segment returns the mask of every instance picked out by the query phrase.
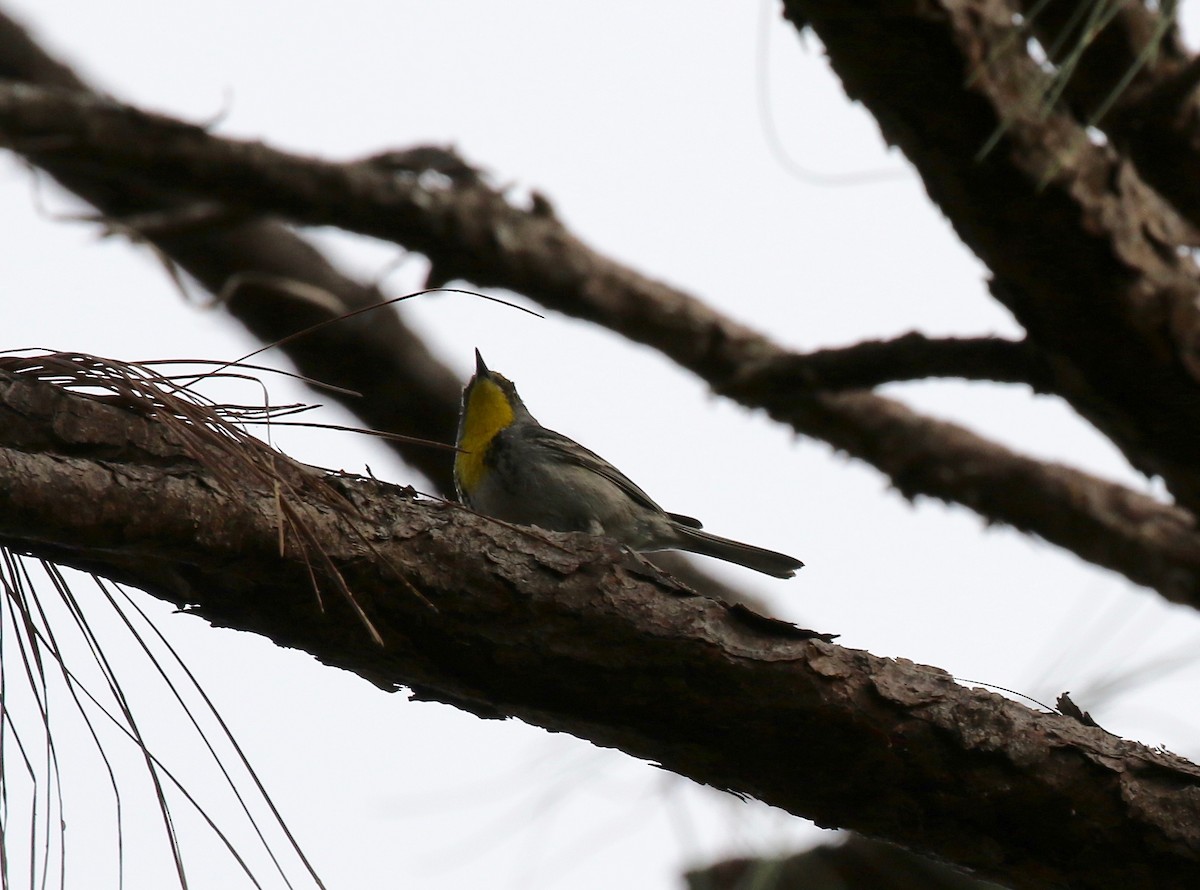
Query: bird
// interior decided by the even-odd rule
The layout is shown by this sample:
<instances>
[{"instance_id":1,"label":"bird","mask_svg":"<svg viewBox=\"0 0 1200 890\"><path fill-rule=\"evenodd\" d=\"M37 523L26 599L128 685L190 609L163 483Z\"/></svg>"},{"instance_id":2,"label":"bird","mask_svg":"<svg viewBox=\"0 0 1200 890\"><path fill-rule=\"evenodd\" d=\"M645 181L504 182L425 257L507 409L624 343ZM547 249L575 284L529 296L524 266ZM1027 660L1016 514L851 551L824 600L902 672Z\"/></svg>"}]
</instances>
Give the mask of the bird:
<instances>
[{"instance_id":1,"label":"bird","mask_svg":"<svg viewBox=\"0 0 1200 890\"><path fill-rule=\"evenodd\" d=\"M460 502L482 514L507 522L561 532L579 532L607 536L639 552L678 549L727 561L779 578L791 578L804 564L794 557L708 533L695 518L665 511L622 472L595 453L566 436L543 426L531 415L510 379L490 370L476 348L476 369L463 392L454 463L454 480Z\"/></svg>"}]
</instances>

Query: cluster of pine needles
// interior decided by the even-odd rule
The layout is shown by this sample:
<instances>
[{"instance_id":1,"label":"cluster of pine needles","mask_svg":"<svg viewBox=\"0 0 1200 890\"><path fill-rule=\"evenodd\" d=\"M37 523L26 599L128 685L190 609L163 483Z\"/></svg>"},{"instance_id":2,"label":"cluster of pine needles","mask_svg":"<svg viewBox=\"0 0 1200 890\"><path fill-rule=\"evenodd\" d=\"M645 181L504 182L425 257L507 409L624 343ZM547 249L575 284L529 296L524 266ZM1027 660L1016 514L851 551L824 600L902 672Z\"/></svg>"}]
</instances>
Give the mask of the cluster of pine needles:
<instances>
[{"instance_id":1,"label":"cluster of pine needles","mask_svg":"<svg viewBox=\"0 0 1200 890\"><path fill-rule=\"evenodd\" d=\"M117 583L0 549L0 888L68 886L68 876L87 870L89 884L107 884L91 864L80 868L68 854L66 826L112 826L113 886L124 886L131 864L146 857L130 854L125 836L131 815L145 812L141 801L130 801L128 788L138 784L153 797L180 888L188 886L187 860L176 824L182 819L201 822L252 886L324 886L202 685L133 597ZM263 366L175 360L129 363L76 353L26 352L0 355L0 375L41 381L144 417L164 429L167 438L229 490L274 490L281 547L297 546L309 566L314 591L320 596L318 578L332 579L376 643L381 638L323 552L297 504L304 499L349 512L355 508L324 481L324 471L295 462L247 430L252 426L298 425L294 418L314 406L298 404L270 405L258 373L284 373ZM185 771L169 768L147 743L144 712L154 713L150 735L171 727L192 733L221 780L204 786L226 788L260 848L245 852L227 829L187 785L199 758L189 757ZM95 796L74 811L66 775L105 776L112 819L97 817ZM218 380L250 382L263 388L263 405L220 403L200 393L201 386ZM137 709L147 678L155 678L168 705ZM90 740L93 764L80 767L80 739ZM130 754L147 781L129 782ZM87 597L76 591L80 583L89 588ZM132 652L144 661L131 667ZM172 707L180 719L165 719Z\"/></svg>"}]
</instances>

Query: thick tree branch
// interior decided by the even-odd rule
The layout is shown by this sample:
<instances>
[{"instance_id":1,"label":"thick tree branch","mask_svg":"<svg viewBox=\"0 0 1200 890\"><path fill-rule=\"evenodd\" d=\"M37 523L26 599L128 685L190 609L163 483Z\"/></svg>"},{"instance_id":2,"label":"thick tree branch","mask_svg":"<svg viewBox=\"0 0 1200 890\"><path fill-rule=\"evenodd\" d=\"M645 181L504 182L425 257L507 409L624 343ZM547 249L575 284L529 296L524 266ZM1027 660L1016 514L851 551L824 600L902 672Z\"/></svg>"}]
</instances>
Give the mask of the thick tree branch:
<instances>
[{"instance_id":1,"label":"thick tree branch","mask_svg":"<svg viewBox=\"0 0 1200 890\"><path fill-rule=\"evenodd\" d=\"M802 389L844 389L918 377L943 376L1027 383L1038 391L1057 391L1065 378L1034 346L994 340L931 340L918 335L798 356L784 352L750 330L731 323L692 298L643 277L591 251L563 228L543 204L526 212L475 178L437 189L376 160L338 165L276 151L260 144L219 139L196 127L85 95L50 92L17 84L0 91L0 141L55 170L105 170L110 179L139 181L142 188L183 191L225 202L236 215L275 212L309 223L331 224L403 243L430 255L438 281L459 278L520 290L557 309L587 318L657 347L724 389L752 392L787 383Z\"/></svg>"},{"instance_id":2,"label":"thick tree branch","mask_svg":"<svg viewBox=\"0 0 1200 890\"><path fill-rule=\"evenodd\" d=\"M718 314L694 298L599 256L569 234L551 214L516 209L481 182L430 188L413 177L397 176L372 163L337 165L281 153L257 144L218 139L198 128L87 96L14 85L0 88L0 142L7 140L42 162L47 150L58 167L84 166L151 180L156 188L188 187L246 210L245 202L259 201L275 211L412 243L432 253L436 267L521 290L556 308L597 321L637 341L649 343L707 379L717 391L735 391L747 406L768 408L773 416L881 468L908 497L924 494L972 507L987 519L1012 524L1155 589L1173 601L1200 605L1200 558L1191 515L1087 475L1017 455L953 425L926 419L890 400L867 394L819 395L737 387L763 369L788 367L788 354L761 335ZM1071 381L1071 370L1030 350L1022 360L1036 366L1037 380ZM1014 479L1040 488L1015 487Z\"/></svg>"},{"instance_id":3,"label":"thick tree branch","mask_svg":"<svg viewBox=\"0 0 1200 890\"><path fill-rule=\"evenodd\" d=\"M695 780L746 793L824 824L851 827L941 856L1026 887L1192 887L1200 880L1200 767L1058 715L1040 714L996 695L960 687L941 671L799 638L791 627L701 598L606 539L514 528L368 480L330 480L353 509L318 494L320 487L289 486L288 547L280 557L276 492L249 479L233 484L207 467L232 465L223 452L207 456L152 419L35 381L0 375L0 543L129 582L224 625L250 628L358 673L385 688L406 684L424 698L448 701L489 716L509 715L653 760ZM303 540L319 541L328 566L336 567L383 637L383 646L370 645L358 619L334 596L319 608L309 582ZM289 479L312 476L304 467L284 467Z\"/></svg>"},{"instance_id":4,"label":"thick tree branch","mask_svg":"<svg viewBox=\"0 0 1200 890\"><path fill-rule=\"evenodd\" d=\"M1074 0L1021 0L1030 26L1063 74L1062 94L1079 120L1097 125L1121 151L1133 159L1141 176L1161 194L1195 227L1200 229L1200 184L1193 172L1200 166L1200 102L1195 89L1200 80L1200 62L1186 50L1174 22L1142 2L1115 4L1106 8L1098 5L1092 14L1079 15L1080 5ZM1187 242L1195 246L1195 230Z\"/></svg>"},{"instance_id":5,"label":"thick tree branch","mask_svg":"<svg viewBox=\"0 0 1200 890\"><path fill-rule=\"evenodd\" d=\"M223 295L228 313L268 344L339 314L375 304L382 296L377 289L344 276L305 240L277 222L246 220L222 226L220 213L197 219L187 211L201 205L180 205L172 190L159 194L125 188L103 172L92 174L58 170L49 162L46 168L65 187L88 199L108 217L124 216L134 238L144 238L213 293ZM280 347L304 375L357 393L356 397L322 391L323 397L339 400L373 429L434 441L449 441L456 427L460 381L444 364L437 360L392 309L381 309L351 320L319 328ZM88 87L72 70L46 53L20 26L0 13L0 78L85 91ZM678 553L655 554L652 560L703 593L732 602L758 603L757 597L723 583ZM432 482L435 492L452 495L451 464L443 451L402 439L387 442ZM469 169L457 169L443 150L416 149L376 159L394 171L432 168L459 179L472 180ZM172 219L185 223L171 228Z\"/></svg>"},{"instance_id":6,"label":"thick tree branch","mask_svg":"<svg viewBox=\"0 0 1200 890\"><path fill-rule=\"evenodd\" d=\"M1136 582L1153 588L1167 599L1200 609L1200 539L1192 513L1063 465L1030 459L989 441L958 425L924 417L896 402L859 392L766 402L768 413L881 469L907 498L925 495L970 507L981 515L1043 537L1090 562L1121 572Z\"/></svg>"},{"instance_id":7,"label":"thick tree branch","mask_svg":"<svg viewBox=\"0 0 1200 890\"><path fill-rule=\"evenodd\" d=\"M848 94L871 110L887 139L905 152L961 238L993 272L992 292L1011 310L1039 348L1064 360L1077 376L1058 390L1115 442L1142 472L1161 475L1176 498L1194 511L1200 504L1200 470L1194 442L1200 441L1200 313L1197 268L1171 236L1185 224L1112 147L1093 145L1080 123L1058 109L1046 110L1035 100L1045 93L1047 76L1028 55L1016 20L1019 9L1007 0L879 0L850 4L836 0L785 0L785 13L800 16L820 37Z\"/></svg>"},{"instance_id":8,"label":"thick tree branch","mask_svg":"<svg viewBox=\"0 0 1200 890\"><path fill-rule=\"evenodd\" d=\"M103 169L62 169L49 160L42 166L61 183L112 219L140 220L144 225L124 228L133 238L148 241L213 293L223 295L228 312L264 343L271 343L325 320L382 301L379 290L345 276L307 242L276 221L256 219L229 219L227 215L170 227L167 222L186 219L195 202L180 197L176 189L141 189ZM321 397L338 399L373 429L441 442L450 441L456 426L460 381L390 309L381 309L319 330L289 343L285 352L303 375L361 394L355 398L325 391ZM0 13L0 81L13 80L83 91L87 85L69 68L46 53L14 22ZM442 450L393 442L407 463L419 470L442 492L451 492L450 463ZM143 223L158 219L154 231Z\"/></svg>"}]
</instances>

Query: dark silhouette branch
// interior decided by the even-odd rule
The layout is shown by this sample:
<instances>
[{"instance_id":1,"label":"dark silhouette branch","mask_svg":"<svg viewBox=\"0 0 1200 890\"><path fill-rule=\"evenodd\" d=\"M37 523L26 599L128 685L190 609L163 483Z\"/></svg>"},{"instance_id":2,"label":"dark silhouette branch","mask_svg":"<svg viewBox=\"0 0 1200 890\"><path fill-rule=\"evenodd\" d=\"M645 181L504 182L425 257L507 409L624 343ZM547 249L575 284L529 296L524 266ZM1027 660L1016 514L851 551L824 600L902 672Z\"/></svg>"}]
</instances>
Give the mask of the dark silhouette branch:
<instances>
[{"instance_id":1,"label":"dark silhouette branch","mask_svg":"<svg viewBox=\"0 0 1200 890\"><path fill-rule=\"evenodd\" d=\"M757 406L787 394L872 388L885 383L933 378L945 378L1025 384L1036 392L1052 393L1056 376L1049 360L1027 341L1013 341L995 337L961 338L931 338L915 331L893 339L860 342L846 347L824 349L805 354L787 353L776 355L743 369L720 393Z\"/></svg>"},{"instance_id":2,"label":"dark silhouette branch","mask_svg":"<svg viewBox=\"0 0 1200 890\"><path fill-rule=\"evenodd\" d=\"M146 417L28 381L0 381L0 542L135 584L222 624L257 630L391 688L398 684L488 716L510 715L656 760L686 776L753 795L826 824L845 825L963 863L1023 886L1194 886L1199 875L1200 770L1184 761L953 683L941 672L807 640L790 626L700 598L607 541L513 529L367 480L329 480L355 511L301 486L288 499L287 550L279 556L280 504L269 487L230 484ZM545 200L517 209L465 164L442 169L443 182L413 175L430 157L407 152L347 165L320 164L82 95L9 86L0 91L0 137L100 208L112 225L153 241L216 291L256 305L267 340L379 297L343 277L269 215L381 235L430 255L433 282L459 278L507 287L655 346L724 391L881 468L907 496L934 495L1044 537L1186 603L1200 599L1200 559L1193 515L1068 468L1032 460L869 393L840 391L914 375L1014 380L1064 396L1148 472L1161 472L1183 504L1197 506L1194 275L1176 253L1185 231L1114 151L1089 145L1079 123L1057 114L1035 120L1021 104L1040 75L1007 30L1012 7L992 0L855 4L795 1L788 11L817 29L850 92L873 108L889 138L904 147L967 242L995 270L994 290L1030 332L1027 344L901 339L794 357L686 295L600 257L564 229ZM377 329L374 315L357 330L316 343L305 373L362 390L372 406L411 399L386 428L412 432L416 416L448 437L457 385L413 340L412 363L388 366L402 333L379 337L377 353L360 347ZM319 540L325 584L344 578L355 596L314 598L303 551ZM29 55L17 61L46 81L78 90L68 70ZM371 646L348 601L366 608L385 645ZM1175 101L1161 82L1148 96L1165 108ZM424 372L432 383L407 390L403 381ZM341 374L349 363L367 371L356 383ZM1171 88L1184 95L1190 73L1180 70ZM433 452L432 472L445 474L443 456Z\"/></svg>"},{"instance_id":3,"label":"dark silhouette branch","mask_svg":"<svg viewBox=\"0 0 1200 890\"><path fill-rule=\"evenodd\" d=\"M1185 48L1175 22L1144 3L1121 3L1104 10L1104 16L1078 15L1079 4L1073 0L1021 0L1030 28L1063 72L1062 95L1078 120L1099 127L1117 148L1136 164L1139 174L1172 204L1192 225L1171 235L1195 247L1200 223L1200 187L1193 172L1200 166L1200 99L1194 94L1200 79L1200 62Z\"/></svg>"},{"instance_id":4,"label":"dark silhouette branch","mask_svg":"<svg viewBox=\"0 0 1200 890\"><path fill-rule=\"evenodd\" d=\"M268 344L341 314L376 304L383 297L377 289L344 276L308 242L278 222L231 218L220 204L181 203L170 188L162 193L126 188L107 171L62 171L49 161L45 167L64 186L90 201L107 217L123 217L128 235L150 242L170 262L178 264L215 295L220 294L228 313ZM400 319L394 309L380 309L347 321L321 327L280 347L305 376L341 387L359 395L322 391L320 396L338 400L373 429L434 441L451 441L456 426L460 381ZM0 78L76 90L88 87L72 70L46 53L20 26L0 13ZM456 181L475 181L477 177L443 148L420 148L378 156L372 162L392 171L434 170ZM758 603L758 598L721 582L679 554L656 554L652 559L701 592L733 602ZM446 452L400 439L388 441L404 460L429 478L434 491L448 496L454 491Z\"/></svg>"},{"instance_id":5,"label":"dark silhouette branch","mask_svg":"<svg viewBox=\"0 0 1200 890\"><path fill-rule=\"evenodd\" d=\"M198 128L87 96L11 84L0 88L0 139L28 152L41 164L48 149L58 168L88 163L150 179L157 189L174 182L246 210L244 202L263 201L278 211L399 240L420 229L413 242L435 253L440 269L455 261L463 277L490 262L487 278L588 317L636 340L649 343L702 375L719 391L734 391L748 407L763 407L801 433L818 437L882 469L908 497L924 494L971 507L990 521L1006 522L1152 587L1172 601L1200 604L1200 562L1191 514L1078 472L1020 456L957 427L922 417L893 401L869 394L821 395L736 388L742 375L788 366L789 355L761 335L720 315L695 299L597 255L569 234L551 214L519 210L482 183L431 189L413 177L398 177L370 163L338 165L276 152L261 145L219 139ZM1059 358L1045 359L1025 346L1024 360L1041 383L1073 379Z\"/></svg>"},{"instance_id":6,"label":"dark silhouette branch","mask_svg":"<svg viewBox=\"0 0 1200 890\"><path fill-rule=\"evenodd\" d=\"M271 343L332 317L381 302L379 289L351 279L333 266L311 244L277 221L228 216L195 219L188 213L204 203L180 198L177 189L143 189L103 168L69 169L47 161L41 166L65 187L98 208L107 218L128 220L124 231L136 240L146 240L215 295L220 294L229 313L264 343ZM338 399L373 429L442 442L451 440L456 426L460 381L401 320L393 309L381 309L319 330L288 344L286 352L301 374L361 394L357 398L322 392L322 398ZM17 23L0 13L0 79L36 83L53 88L85 90L87 86L72 70L43 51ZM426 476L438 491L451 492L450 464L443 451L393 442L405 461Z\"/></svg>"},{"instance_id":7,"label":"dark silhouette branch","mask_svg":"<svg viewBox=\"0 0 1200 890\"><path fill-rule=\"evenodd\" d=\"M1038 713L997 695L961 687L939 670L806 639L790 626L700 597L607 539L515 528L369 480L326 477L338 499L320 496L318 486L289 485L287 544L281 557L277 492L254 477L232 480L226 445L210 456L134 403L127 409L8 374L0 375L0 544L128 582L222 625L249 628L364 676L384 688L408 685L421 698L448 702L486 716L511 716L649 759L692 779L753 796L823 824L856 828L1028 887L1192 887L1200 880L1200 767L1059 715ZM297 521L321 544L322 564L338 571L383 638L375 646L342 597L314 598ZM288 480L318 477L280 456L276 459Z\"/></svg>"},{"instance_id":8,"label":"dark silhouette branch","mask_svg":"<svg viewBox=\"0 0 1200 890\"><path fill-rule=\"evenodd\" d=\"M987 518L1045 538L1090 562L1118 571L1137 583L1152 587L1167 599L1200 609L1200 539L1192 513L1066 466L1021 456L958 425L925 417L895 401L857 392L788 399L765 406L771 415L879 468L907 498L924 495L967 506Z\"/></svg>"},{"instance_id":9,"label":"dark silhouette branch","mask_svg":"<svg viewBox=\"0 0 1200 890\"><path fill-rule=\"evenodd\" d=\"M771 859L732 859L690 871L685 876L689 890L745 890L752 887L768 890L813 890L824 886L841 890L1005 890L999 885L972 877L944 863L918 856L896 846L857 836L851 836L840 843L823 844L799 854Z\"/></svg>"},{"instance_id":10,"label":"dark silhouette branch","mask_svg":"<svg viewBox=\"0 0 1200 890\"><path fill-rule=\"evenodd\" d=\"M798 14L819 36L848 94L871 110L887 140L900 147L919 172L930 195L952 223L963 242L992 270L992 293L1012 311L1032 342L1064 365L1057 391L1113 441L1142 472L1161 475L1174 496L1193 512L1200 504L1200 469L1194 445L1200 438L1200 364L1196 359L1200 330L1196 265L1170 236L1186 224L1113 147L1093 144L1082 124L1059 108L1046 109L1036 99L1044 94L1049 77L1029 55L1014 4L1001 0L911 0L847 4L838 0L785 0L785 14Z\"/></svg>"}]
</instances>

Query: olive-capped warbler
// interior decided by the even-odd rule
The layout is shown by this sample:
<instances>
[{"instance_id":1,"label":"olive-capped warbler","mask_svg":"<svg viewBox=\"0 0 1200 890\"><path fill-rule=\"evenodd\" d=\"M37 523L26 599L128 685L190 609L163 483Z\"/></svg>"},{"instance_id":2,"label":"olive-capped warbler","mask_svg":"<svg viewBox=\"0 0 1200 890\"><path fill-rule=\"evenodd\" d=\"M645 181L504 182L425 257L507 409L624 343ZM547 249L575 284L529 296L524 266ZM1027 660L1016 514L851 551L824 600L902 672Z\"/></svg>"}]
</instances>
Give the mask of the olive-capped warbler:
<instances>
[{"instance_id":1,"label":"olive-capped warbler","mask_svg":"<svg viewBox=\"0 0 1200 890\"><path fill-rule=\"evenodd\" d=\"M476 349L476 372L464 389L457 443L454 473L460 501L486 515L518 524L538 526L548 530L606 535L638 551L681 549L729 561L776 577L789 578L804 564L793 557L709 534L696 519L663 511L644 491L604 459L570 439L539 424L528 411L510 380L489 370Z\"/></svg>"}]
</instances>

